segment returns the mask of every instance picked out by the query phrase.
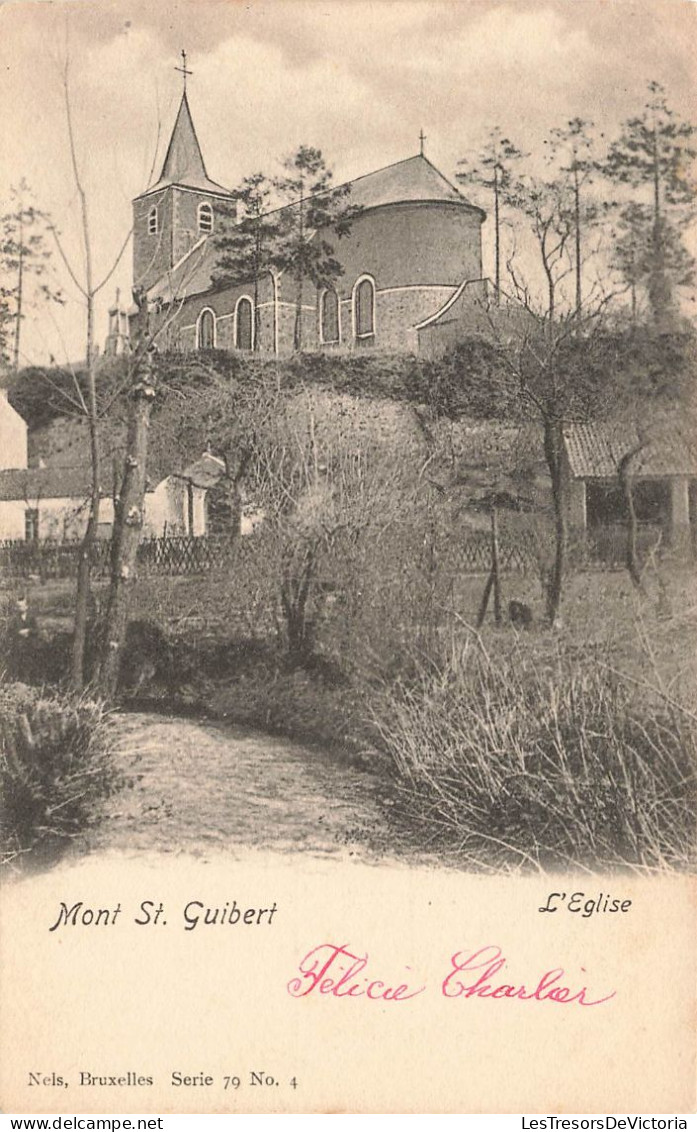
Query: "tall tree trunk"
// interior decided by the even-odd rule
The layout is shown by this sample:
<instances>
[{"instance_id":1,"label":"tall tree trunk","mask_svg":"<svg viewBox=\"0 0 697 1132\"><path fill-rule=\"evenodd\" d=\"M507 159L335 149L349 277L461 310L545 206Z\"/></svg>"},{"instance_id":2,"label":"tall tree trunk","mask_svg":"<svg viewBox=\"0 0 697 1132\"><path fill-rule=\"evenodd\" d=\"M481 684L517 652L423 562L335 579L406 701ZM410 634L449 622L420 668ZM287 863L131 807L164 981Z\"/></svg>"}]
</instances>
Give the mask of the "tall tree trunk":
<instances>
[{"instance_id":1,"label":"tall tree trunk","mask_svg":"<svg viewBox=\"0 0 697 1132\"><path fill-rule=\"evenodd\" d=\"M281 602L285 620L288 643L288 655L291 665L300 665L308 658L312 644L310 627L307 616L307 604L314 576L316 563L315 548L311 546L305 550L300 567L291 562L286 572L281 589Z\"/></svg>"},{"instance_id":2,"label":"tall tree trunk","mask_svg":"<svg viewBox=\"0 0 697 1132\"><path fill-rule=\"evenodd\" d=\"M23 227L22 214L20 210L19 227L18 257L17 300L16 320L15 327L13 351L13 367L16 373L19 369L20 336L23 304L23 280L24 260Z\"/></svg>"},{"instance_id":3,"label":"tall tree trunk","mask_svg":"<svg viewBox=\"0 0 697 1132\"><path fill-rule=\"evenodd\" d=\"M652 145L653 153L653 219L651 268L648 285L649 299L655 326L659 333L665 333L673 330L673 306L672 289L666 268L665 247L666 234L661 209L660 151L657 126L654 121Z\"/></svg>"},{"instance_id":4,"label":"tall tree trunk","mask_svg":"<svg viewBox=\"0 0 697 1132\"><path fill-rule=\"evenodd\" d=\"M71 684L75 690L81 690L85 681L85 650L91 594L91 560L98 533L100 501L100 476L99 431L96 391L96 362L94 346L94 303L95 291L93 279L92 250L87 201L78 166L70 103L67 60L64 72L64 91L71 163L79 202L85 270L85 285L82 289L86 304L86 333L87 413L91 466L91 483L88 519L80 550L77 574L73 641L71 663Z\"/></svg>"},{"instance_id":5,"label":"tall tree trunk","mask_svg":"<svg viewBox=\"0 0 697 1132\"><path fill-rule=\"evenodd\" d=\"M652 140L653 162L653 195L654 217L654 226L658 225L660 218L660 159L657 124L654 119Z\"/></svg>"},{"instance_id":6,"label":"tall tree trunk","mask_svg":"<svg viewBox=\"0 0 697 1132\"><path fill-rule=\"evenodd\" d=\"M500 625L502 620L499 557L498 524L498 517L496 505L493 505L491 511L491 541L492 569L494 600L494 616L496 625Z\"/></svg>"},{"instance_id":7,"label":"tall tree trunk","mask_svg":"<svg viewBox=\"0 0 697 1132\"><path fill-rule=\"evenodd\" d=\"M304 189L301 189L301 197L299 203L298 242L298 250L295 279L296 285L296 304L294 334L294 349L298 352L302 351L303 341L303 316L302 312L304 275L302 262L304 254Z\"/></svg>"},{"instance_id":8,"label":"tall tree trunk","mask_svg":"<svg viewBox=\"0 0 697 1132\"><path fill-rule=\"evenodd\" d=\"M124 472L115 520L112 548L110 585L97 684L101 693L110 698L116 693L122 654L126 633L131 592L135 583L137 553L143 527L149 421L155 394L155 387L150 363L146 362L132 389Z\"/></svg>"},{"instance_id":9,"label":"tall tree trunk","mask_svg":"<svg viewBox=\"0 0 697 1132\"><path fill-rule=\"evenodd\" d=\"M631 462L641 449L642 445L639 445L623 456L618 465L618 475L622 489L627 509L627 534L625 548L625 563L632 583L638 591L643 592L643 586L637 550L637 519L633 493L633 485L631 471Z\"/></svg>"},{"instance_id":10,"label":"tall tree trunk","mask_svg":"<svg viewBox=\"0 0 697 1132\"><path fill-rule=\"evenodd\" d=\"M674 312L672 286L666 269L665 248L665 234L662 218L655 223L652 244L651 269L649 278L648 289L651 311L656 329L660 333L670 333L674 328Z\"/></svg>"},{"instance_id":11,"label":"tall tree trunk","mask_svg":"<svg viewBox=\"0 0 697 1132\"><path fill-rule=\"evenodd\" d=\"M546 234L542 239L540 246L543 269L546 277L547 287L547 318L549 326L553 325L555 314L556 284L553 271L550 265L546 244Z\"/></svg>"},{"instance_id":12,"label":"tall tree trunk","mask_svg":"<svg viewBox=\"0 0 697 1132\"><path fill-rule=\"evenodd\" d=\"M582 275L581 252L581 230L580 207L580 189L577 160L574 155L574 165L573 169L574 179L574 225L575 247L575 281L576 287L575 304L576 316L580 319L582 308Z\"/></svg>"},{"instance_id":13,"label":"tall tree trunk","mask_svg":"<svg viewBox=\"0 0 697 1132\"><path fill-rule=\"evenodd\" d=\"M258 352L260 348L260 322L258 302L259 295L258 276L259 275L255 274L253 300L254 304L253 315L253 337L252 348L254 352Z\"/></svg>"},{"instance_id":14,"label":"tall tree trunk","mask_svg":"<svg viewBox=\"0 0 697 1132\"><path fill-rule=\"evenodd\" d=\"M303 296L303 277L300 268L296 280L296 308L294 334L294 348L296 352L302 351L303 345L303 331L302 322L303 316L302 312Z\"/></svg>"},{"instance_id":15,"label":"tall tree trunk","mask_svg":"<svg viewBox=\"0 0 697 1132\"><path fill-rule=\"evenodd\" d=\"M262 239L261 236L261 218L259 214L259 206L257 202L256 210L257 212L257 220L255 237L254 292L253 327L253 341L252 346L254 352L258 352L260 348L260 322L258 306L259 290L259 276L261 268Z\"/></svg>"},{"instance_id":16,"label":"tall tree trunk","mask_svg":"<svg viewBox=\"0 0 697 1132\"><path fill-rule=\"evenodd\" d=\"M498 179L499 171L498 165L494 165L494 206L495 228L495 301L498 306L500 303L500 214L499 183Z\"/></svg>"},{"instance_id":17,"label":"tall tree trunk","mask_svg":"<svg viewBox=\"0 0 697 1132\"><path fill-rule=\"evenodd\" d=\"M566 565L568 537L568 527L566 511L565 482L563 459L563 434L561 422L546 416L543 423L544 433L544 452L551 480L554 518L555 546L554 558L547 585L546 602L546 616L550 625L554 625L559 616Z\"/></svg>"},{"instance_id":18,"label":"tall tree trunk","mask_svg":"<svg viewBox=\"0 0 697 1132\"><path fill-rule=\"evenodd\" d=\"M93 548L96 544L98 531L100 504L100 459L94 347L94 302L91 287L91 269L88 265L90 283L87 299L87 420L89 439L91 474L88 519L79 552L76 589L73 642L71 662L71 685L76 690L81 690L85 682L85 652L91 601L91 572Z\"/></svg>"}]
</instances>

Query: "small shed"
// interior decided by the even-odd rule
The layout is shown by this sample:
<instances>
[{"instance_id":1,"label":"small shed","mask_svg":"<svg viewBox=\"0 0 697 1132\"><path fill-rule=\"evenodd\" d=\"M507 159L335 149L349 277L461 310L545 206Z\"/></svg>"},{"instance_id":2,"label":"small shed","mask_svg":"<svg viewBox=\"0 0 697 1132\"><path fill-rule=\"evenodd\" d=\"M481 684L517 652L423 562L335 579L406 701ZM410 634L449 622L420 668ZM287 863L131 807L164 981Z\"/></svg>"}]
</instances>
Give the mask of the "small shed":
<instances>
[{"instance_id":1,"label":"small shed","mask_svg":"<svg viewBox=\"0 0 697 1132\"><path fill-rule=\"evenodd\" d=\"M568 479L569 516L572 527L578 530L595 529L624 522L626 518L626 502L620 479L622 460L627 460L633 488L634 503L638 522L662 528L668 542L675 544L683 540L697 522L697 435L690 419L667 418L657 413L655 418L644 422L623 420L594 422L570 425L564 431Z\"/></svg>"}]
</instances>

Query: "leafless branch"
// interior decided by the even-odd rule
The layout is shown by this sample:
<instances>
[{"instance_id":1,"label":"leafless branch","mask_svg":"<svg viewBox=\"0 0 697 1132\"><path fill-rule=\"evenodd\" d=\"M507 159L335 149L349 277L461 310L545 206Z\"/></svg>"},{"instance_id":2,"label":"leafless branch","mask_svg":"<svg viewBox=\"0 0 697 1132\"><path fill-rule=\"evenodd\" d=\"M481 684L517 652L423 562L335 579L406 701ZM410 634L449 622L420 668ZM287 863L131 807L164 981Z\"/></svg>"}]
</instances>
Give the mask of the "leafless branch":
<instances>
[{"instance_id":1,"label":"leafless branch","mask_svg":"<svg viewBox=\"0 0 697 1132\"><path fill-rule=\"evenodd\" d=\"M120 250L109 271L99 284L95 286L93 293L96 295L108 282L118 267L132 235L133 229L131 228L125 238Z\"/></svg>"},{"instance_id":2,"label":"leafless branch","mask_svg":"<svg viewBox=\"0 0 697 1132\"><path fill-rule=\"evenodd\" d=\"M59 239L57 231L54 225L50 225L49 230L52 234L58 251L63 262L74 284L83 296L87 298L87 293L82 285L79 281L66 255Z\"/></svg>"}]
</instances>

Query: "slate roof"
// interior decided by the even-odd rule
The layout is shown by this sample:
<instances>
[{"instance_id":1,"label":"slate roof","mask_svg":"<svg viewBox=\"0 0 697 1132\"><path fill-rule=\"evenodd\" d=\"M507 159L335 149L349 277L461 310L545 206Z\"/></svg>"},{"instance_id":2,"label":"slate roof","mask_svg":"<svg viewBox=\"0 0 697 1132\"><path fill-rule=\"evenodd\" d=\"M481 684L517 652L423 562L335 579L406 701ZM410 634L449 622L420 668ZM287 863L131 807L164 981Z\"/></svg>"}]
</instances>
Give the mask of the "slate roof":
<instances>
[{"instance_id":1,"label":"slate roof","mask_svg":"<svg viewBox=\"0 0 697 1132\"><path fill-rule=\"evenodd\" d=\"M346 207L359 206L363 209L371 209L390 204L415 203L454 203L478 213L484 218L485 213L467 200L457 187L451 184L424 155L416 155L355 179L335 188L340 189L350 185L351 192L345 198ZM204 237L169 271L153 284L148 293L151 299L161 298L169 302L173 295L190 296L203 293L211 288L215 262L215 249L212 241ZM296 207L292 203L283 207L290 209Z\"/></svg>"},{"instance_id":2,"label":"slate roof","mask_svg":"<svg viewBox=\"0 0 697 1132\"><path fill-rule=\"evenodd\" d=\"M484 215L482 210L471 204L456 186L452 185L424 155L416 155L359 177L350 182L351 192L347 199L347 203L365 208L372 208L387 204L414 202L442 202L464 205Z\"/></svg>"},{"instance_id":3,"label":"slate roof","mask_svg":"<svg viewBox=\"0 0 697 1132\"><path fill-rule=\"evenodd\" d=\"M208 178L202 154L191 115L186 92L184 92L159 178L155 184L146 190L143 196L159 191L169 186L176 185L228 196L230 191Z\"/></svg>"},{"instance_id":4,"label":"slate roof","mask_svg":"<svg viewBox=\"0 0 697 1132\"><path fill-rule=\"evenodd\" d=\"M619 462L627 453L637 450L632 459L631 470L635 476L650 477L697 476L697 436L691 422L677 418L659 418L640 426L634 423L610 421L571 425L564 429L566 449L572 474L575 478L611 478L617 475Z\"/></svg>"}]
</instances>

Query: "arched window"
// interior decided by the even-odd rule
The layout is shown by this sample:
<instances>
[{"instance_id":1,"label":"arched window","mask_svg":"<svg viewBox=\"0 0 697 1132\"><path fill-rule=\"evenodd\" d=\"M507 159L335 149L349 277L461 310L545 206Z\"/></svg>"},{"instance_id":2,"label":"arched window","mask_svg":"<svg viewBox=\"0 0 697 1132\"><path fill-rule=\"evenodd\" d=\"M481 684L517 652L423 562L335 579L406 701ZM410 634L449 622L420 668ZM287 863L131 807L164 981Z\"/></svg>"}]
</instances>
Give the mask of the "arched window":
<instances>
[{"instance_id":1,"label":"arched window","mask_svg":"<svg viewBox=\"0 0 697 1132\"><path fill-rule=\"evenodd\" d=\"M206 234L213 232L213 210L210 204L203 202L198 205L198 232Z\"/></svg>"},{"instance_id":2,"label":"arched window","mask_svg":"<svg viewBox=\"0 0 697 1132\"><path fill-rule=\"evenodd\" d=\"M326 290L321 294L320 307L320 339L323 344L331 344L340 342L339 299L335 290Z\"/></svg>"},{"instance_id":3,"label":"arched window","mask_svg":"<svg viewBox=\"0 0 697 1132\"><path fill-rule=\"evenodd\" d=\"M197 326L197 348L200 350L207 350L215 348L216 329L214 312L207 308L202 311L198 319Z\"/></svg>"},{"instance_id":4,"label":"arched window","mask_svg":"<svg viewBox=\"0 0 697 1132\"><path fill-rule=\"evenodd\" d=\"M374 337L375 333L375 285L372 277L364 276L357 281L354 287L353 298L354 324L355 338L360 339L366 339Z\"/></svg>"},{"instance_id":5,"label":"arched window","mask_svg":"<svg viewBox=\"0 0 697 1132\"><path fill-rule=\"evenodd\" d=\"M253 304L250 298L243 295L237 302L235 310L235 347L240 350L252 350L254 346L254 327Z\"/></svg>"},{"instance_id":6,"label":"arched window","mask_svg":"<svg viewBox=\"0 0 697 1132\"><path fill-rule=\"evenodd\" d=\"M150 209L148 216L148 233L153 235L158 233L158 209L154 204Z\"/></svg>"}]
</instances>

